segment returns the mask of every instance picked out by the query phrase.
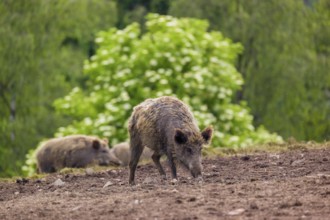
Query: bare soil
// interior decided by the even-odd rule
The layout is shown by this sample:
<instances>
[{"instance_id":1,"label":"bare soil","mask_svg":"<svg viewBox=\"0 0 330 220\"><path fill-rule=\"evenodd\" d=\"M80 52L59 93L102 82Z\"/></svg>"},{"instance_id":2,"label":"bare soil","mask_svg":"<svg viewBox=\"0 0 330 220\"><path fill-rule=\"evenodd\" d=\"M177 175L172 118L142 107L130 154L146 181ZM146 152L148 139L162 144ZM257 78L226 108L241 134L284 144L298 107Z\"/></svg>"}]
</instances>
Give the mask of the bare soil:
<instances>
[{"instance_id":1,"label":"bare soil","mask_svg":"<svg viewBox=\"0 0 330 220\"><path fill-rule=\"evenodd\" d=\"M320 149L299 149L278 153L263 153L225 157L204 158L203 183L193 179L183 170L178 171L179 181L175 184L169 180L162 181L155 167L151 164L139 166L136 173L138 185L132 187L128 185L128 168L112 169L98 172L88 169L83 174L53 174L40 179L19 179L14 182L0 182L0 219L131 219L330 219L330 148L322 148ZM167 174L170 174L167 167Z\"/></svg>"}]
</instances>

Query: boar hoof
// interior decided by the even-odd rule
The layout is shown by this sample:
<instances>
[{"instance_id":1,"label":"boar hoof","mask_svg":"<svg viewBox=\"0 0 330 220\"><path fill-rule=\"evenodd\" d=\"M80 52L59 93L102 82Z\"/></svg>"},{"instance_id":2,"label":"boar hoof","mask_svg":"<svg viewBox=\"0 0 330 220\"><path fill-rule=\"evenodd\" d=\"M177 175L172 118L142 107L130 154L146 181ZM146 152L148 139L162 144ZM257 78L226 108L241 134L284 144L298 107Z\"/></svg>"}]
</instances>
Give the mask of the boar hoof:
<instances>
[{"instance_id":1,"label":"boar hoof","mask_svg":"<svg viewBox=\"0 0 330 220\"><path fill-rule=\"evenodd\" d=\"M196 179L199 184L202 184L204 181L202 176L198 176Z\"/></svg>"},{"instance_id":2,"label":"boar hoof","mask_svg":"<svg viewBox=\"0 0 330 220\"><path fill-rule=\"evenodd\" d=\"M129 181L129 185L134 186L135 185L135 181Z\"/></svg>"}]
</instances>

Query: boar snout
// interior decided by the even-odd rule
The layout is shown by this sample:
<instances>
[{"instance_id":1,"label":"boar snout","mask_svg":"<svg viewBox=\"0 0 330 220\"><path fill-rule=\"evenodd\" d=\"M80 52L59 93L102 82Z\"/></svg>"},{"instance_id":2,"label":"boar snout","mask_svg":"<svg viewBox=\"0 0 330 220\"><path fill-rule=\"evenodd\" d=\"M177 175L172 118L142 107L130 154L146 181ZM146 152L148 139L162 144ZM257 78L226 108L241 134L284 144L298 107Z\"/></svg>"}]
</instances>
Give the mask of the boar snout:
<instances>
[{"instance_id":1,"label":"boar snout","mask_svg":"<svg viewBox=\"0 0 330 220\"><path fill-rule=\"evenodd\" d=\"M202 175L202 174L201 170L191 170L191 175L195 178L201 177Z\"/></svg>"},{"instance_id":2,"label":"boar snout","mask_svg":"<svg viewBox=\"0 0 330 220\"><path fill-rule=\"evenodd\" d=\"M202 165L200 164L189 164L189 169L191 173L191 174L194 178L201 177L202 175Z\"/></svg>"},{"instance_id":3,"label":"boar snout","mask_svg":"<svg viewBox=\"0 0 330 220\"><path fill-rule=\"evenodd\" d=\"M110 163L110 161L106 160L102 161L100 161L99 164L101 166L108 166Z\"/></svg>"}]
</instances>

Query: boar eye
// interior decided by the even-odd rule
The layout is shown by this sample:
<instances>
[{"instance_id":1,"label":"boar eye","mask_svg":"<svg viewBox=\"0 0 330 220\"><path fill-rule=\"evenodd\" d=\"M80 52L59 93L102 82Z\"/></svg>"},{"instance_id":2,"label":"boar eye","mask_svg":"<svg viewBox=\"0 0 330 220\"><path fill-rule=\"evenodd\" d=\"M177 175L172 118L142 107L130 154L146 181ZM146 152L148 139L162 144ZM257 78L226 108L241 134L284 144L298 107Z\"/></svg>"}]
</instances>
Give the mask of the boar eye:
<instances>
[{"instance_id":1,"label":"boar eye","mask_svg":"<svg viewBox=\"0 0 330 220\"><path fill-rule=\"evenodd\" d=\"M191 148L189 147L187 147L186 150L187 153L191 155L193 154L193 152Z\"/></svg>"}]
</instances>

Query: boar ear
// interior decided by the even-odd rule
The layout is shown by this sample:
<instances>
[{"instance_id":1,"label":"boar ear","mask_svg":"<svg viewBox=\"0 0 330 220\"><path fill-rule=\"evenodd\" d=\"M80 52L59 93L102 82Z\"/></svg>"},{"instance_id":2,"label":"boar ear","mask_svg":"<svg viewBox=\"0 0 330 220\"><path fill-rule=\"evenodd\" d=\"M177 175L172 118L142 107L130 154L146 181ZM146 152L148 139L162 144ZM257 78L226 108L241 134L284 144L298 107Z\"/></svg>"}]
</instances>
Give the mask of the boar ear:
<instances>
[{"instance_id":1,"label":"boar ear","mask_svg":"<svg viewBox=\"0 0 330 220\"><path fill-rule=\"evenodd\" d=\"M109 142L107 138L103 138L103 141L108 145Z\"/></svg>"},{"instance_id":2,"label":"boar ear","mask_svg":"<svg viewBox=\"0 0 330 220\"><path fill-rule=\"evenodd\" d=\"M201 134L206 144L208 144L212 137L213 129L213 128L214 127L210 126L206 128L201 132Z\"/></svg>"},{"instance_id":3,"label":"boar ear","mask_svg":"<svg viewBox=\"0 0 330 220\"><path fill-rule=\"evenodd\" d=\"M177 128L175 132L175 136L174 138L176 143L181 144L182 144L186 143L188 139L186 135L187 134L184 134L182 130L178 129Z\"/></svg>"},{"instance_id":4,"label":"boar ear","mask_svg":"<svg viewBox=\"0 0 330 220\"><path fill-rule=\"evenodd\" d=\"M99 140L93 140L92 145L93 149L98 150L101 146L101 142L100 144Z\"/></svg>"}]
</instances>

